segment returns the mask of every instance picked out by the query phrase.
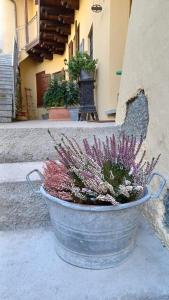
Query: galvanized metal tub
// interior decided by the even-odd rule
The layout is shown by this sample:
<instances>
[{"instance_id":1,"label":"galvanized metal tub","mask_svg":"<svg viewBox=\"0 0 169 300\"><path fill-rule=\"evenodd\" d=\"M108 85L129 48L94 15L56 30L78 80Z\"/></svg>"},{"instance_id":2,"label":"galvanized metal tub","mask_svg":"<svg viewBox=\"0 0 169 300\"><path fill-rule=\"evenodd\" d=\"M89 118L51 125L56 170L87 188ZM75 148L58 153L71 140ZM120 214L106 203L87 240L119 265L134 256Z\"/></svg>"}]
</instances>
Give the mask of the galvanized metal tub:
<instances>
[{"instance_id":1,"label":"galvanized metal tub","mask_svg":"<svg viewBox=\"0 0 169 300\"><path fill-rule=\"evenodd\" d=\"M103 269L113 267L127 258L134 248L139 221L140 214L140 210L145 202L149 200L153 197L158 198L165 184L165 180L162 176L161 182L157 193L153 194L146 188L143 197L134 202L118 205L120 206L96 206L76 204L58 199L48 194L41 185L40 192L46 201L49 211L51 220L56 238L56 252L63 260L73 265L84 268L95 269Z\"/></svg>"}]
</instances>

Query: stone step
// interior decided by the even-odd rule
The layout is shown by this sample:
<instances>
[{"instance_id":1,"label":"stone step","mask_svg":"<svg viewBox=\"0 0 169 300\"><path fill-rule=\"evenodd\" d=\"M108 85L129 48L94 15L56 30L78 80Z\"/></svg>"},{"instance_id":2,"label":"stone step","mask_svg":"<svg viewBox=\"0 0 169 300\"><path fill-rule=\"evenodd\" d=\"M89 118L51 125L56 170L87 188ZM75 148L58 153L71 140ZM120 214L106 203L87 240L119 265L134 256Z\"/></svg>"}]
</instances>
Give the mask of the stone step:
<instances>
[{"instance_id":1,"label":"stone step","mask_svg":"<svg viewBox=\"0 0 169 300\"><path fill-rule=\"evenodd\" d=\"M8 75L3 75L3 77L0 73L0 80L1 84L4 84L8 82L9 83L13 83L13 76L9 74L10 75L6 74Z\"/></svg>"},{"instance_id":2,"label":"stone step","mask_svg":"<svg viewBox=\"0 0 169 300\"><path fill-rule=\"evenodd\" d=\"M12 111L10 110L3 110L2 112L0 108L0 119L2 116L2 118L6 117L11 118L12 116Z\"/></svg>"},{"instance_id":3,"label":"stone step","mask_svg":"<svg viewBox=\"0 0 169 300\"><path fill-rule=\"evenodd\" d=\"M136 247L125 262L114 268L102 270L89 270L75 267L64 262L57 256L56 251L55 236L50 227L25 230L0 232L0 271L3 275L0 279L0 299L5 300L169 300L169 251L161 245L160 241L157 239L145 220L143 219L138 230ZM25 216L30 212L25 209Z\"/></svg>"},{"instance_id":4,"label":"stone step","mask_svg":"<svg viewBox=\"0 0 169 300\"><path fill-rule=\"evenodd\" d=\"M0 93L6 91L10 91L10 93L13 89L13 84L12 83L6 84L1 84L1 81L0 84Z\"/></svg>"},{"instance_id":5,"label":"stone step","mask_svg":"<svg viewBox=\"0 0 169 300\"><path fill-rule=\"evenodd\" d=\"M10 60L1 60L0 58L0 65L3 66L7 66L5 65L9 66L12 66L12 61Z\"/></svg>"},{"instance_id":6,"label":"stone step","mask_svg":"<svg viewBox=\"0 0 169 300\"><path fill-rule=\"evenodd\" d=\"M0 94L0 104L3 104L5 102L7 104L13 103L12 102L12 98L13 98L11 93L7 94L8 93L4 94Z\"/></svg>"},{"instance_id":7,"label":"stone step","mask_svg":"<svg viewBox=\"0 0 169 300\"><path fill-rule=\"evenodd\" d=\"M12 78L12 76L10 81L9 81L2 79L4 80L0 80L0 89L5 87L6 88L14 86L13 85Z\"/></svg>"},{"instance_id":8,"label":"stone step","mask_svg":"<svg viewBox=\"0 0 169 300\"><path fill-rule=\"evenodd\" d=\"M0 111L12 111L12 104L8 104L4 103L2 104L0 100Z\"/></svg>"},{"instance_id":9,"label":"stone step","mask_svg":"<svg viewBox=\"0 0 169 300\"><path fill-rule=\"evenodd\" d=\"M3 123L12 123L12 118L10 117L0 117L0 124Z\"/></svg>"},{"instance_id":10,"label":"stone step","mask_svg":"<svg viewBox=\"0 0 169 300\"><path fill-rule=\"evenodd\" d=\"M0 74L1 78L9 77L13 78L13 72L9 70L5 71L1 72L0 70Z\"/></svg>"},{"instance_id":11,"label":"stone step","mask_svg":"<svg viewBox=\"0 0 169 300\"><path fill-rule=\"evenodd\" d=\"M10 98L0 98L0 105L12 105L12 98L8 97Z\"/></svg>"},{"instance_id":12,"label":"stone step","mask_svg":"<svg viewBox=\"0 0 169 300\"><path fill-rule=\"evenodd\" d=\"M72 137L76 138L79 143L82 143L83 138L89 138L89 141L93 142L93 136L99 133L100 139L105 139L105 137L113 134L113 131L117 136L120 130L120 126L116 126L112 123L93 123L70 121L62 121L62 122L46 120L47 121L37 121L15 122L11 124L7 125L0 124L0 135L1 139L0 148L0 163L16 162L35 161L43 161L49 159L56 159L57 156L53 141L52 140L48 133L49 128L57 141L59 140L62 133L66 134L68 137Z\"/></svg>"},{"instance_id":13,"label":"stone step","mask_svg":"<svg viewBox=\"0 0 169 300\"><path fill-rule=\"evenodd\" d=\"M13 68L10 66L4 66L0 65L0 72L1 74L6 73L13 73Z\"/></svg>"},{"instance_id":14,"label":"stone step","mask_svg":"<svg viewBox=\"0 0 169 300\"><path fill-rule=\"evenodd\" d=\"M12 60L12 55L10 54L0 54L0 60L3 59L8 59Z\"/></svg>"},{"instance_id":15,"label":"stone step","mask_svg":"<svg viewBox=\"0 0 169 300\"><path fill-rule=\"evenodd\" d=\"M0 86L0 94L5 94L3 93L12 94L13 90L13 86L12 85L8 86L7 85L5 86Z\"/></svg>"},{"instance_id":16,"label":"stone step","mask_svg":"<svg viewBox=\"0 0 169 300\"><path fill-rule=\"evenodd\" d=\"M38 162L32 163L22 163L4 164L0 164L0 230L7 230L23 228L27 228L36 227L49 224L49 218L47 209L44 200L37 196L33 195L26 181L26 175L34 169L38 169L42 171L42 164L44 163ZM34 175L32 179L36 187L40 186L39 185L38 180L40 179Z\"/></svg>"},{"instance_id":17,"label":"stone step","mask_svg":"<svg viewBox=\"0 0 169 300\"><path fill-rule=\"evenodd\" d=\"M13 78L13 73L11 72L0 72L0 77L1 79L8 78Z\"/></svg>"},{"instance_id":18,"label":"stone step","mask_svg":"<svg viewBox=\"0 0 169 300\"><path fill-rule=\"evenodd\" d=\"M12 64L5 64L4 62L4 64L0 62L0 69L3 70L8 70L9 69L13 70Z\"/></svg>"}]
</instances>

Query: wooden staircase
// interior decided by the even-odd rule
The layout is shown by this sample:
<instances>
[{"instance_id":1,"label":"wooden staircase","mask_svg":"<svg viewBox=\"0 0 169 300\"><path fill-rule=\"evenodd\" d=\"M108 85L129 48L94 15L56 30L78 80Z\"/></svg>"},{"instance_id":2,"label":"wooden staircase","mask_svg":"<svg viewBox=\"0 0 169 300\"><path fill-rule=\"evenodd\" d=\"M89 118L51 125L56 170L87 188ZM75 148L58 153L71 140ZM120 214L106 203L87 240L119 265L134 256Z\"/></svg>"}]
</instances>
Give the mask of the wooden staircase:
<instances>
[{"instance_id":1,"label":"wooden staircase","mask_svg":"<svg viewBox=\"0 0 169 300\"><path fill-rule=\"evenodd\" d=\"M12 61L12 55L10 55L0 54L0 123L7 123L12 122L13 110L13 89L14 83Z\"/></svg>"}]
</instances>

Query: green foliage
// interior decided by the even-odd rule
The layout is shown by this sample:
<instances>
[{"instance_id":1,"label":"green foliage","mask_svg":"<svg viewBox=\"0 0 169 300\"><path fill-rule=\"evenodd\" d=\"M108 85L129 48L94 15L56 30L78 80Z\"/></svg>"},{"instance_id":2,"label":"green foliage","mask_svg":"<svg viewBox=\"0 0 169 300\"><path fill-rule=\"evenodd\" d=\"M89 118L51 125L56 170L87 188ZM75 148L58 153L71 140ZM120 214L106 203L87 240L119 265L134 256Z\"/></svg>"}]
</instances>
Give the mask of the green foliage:
<instances>
[{"instance_id":1,"label":"green foliage","mask_svg":"<svg viewBox=\"0 0 169 300\"><path fill-rule=\"evenodd\" d=\"M68 106L78 105L79 103L79 88L76 82L71 81L67 81L66 84L66 90L65 92L66 102Z\"/></svg>"},{"instance_id":2,"label":"green foliage","mask_svg":"<svg viewBox=\"0 0 169 300\"><path fill-rule=\"evenodd\" d=\"M76 83L64 80L60 81L56 78L55 78L50 81L50 82L48 90L45 92L44 97L44 106L47 107L65 107L75 105L79 103L79 89Z\"/></svg>"},{"instance_id":3,"label":"green foliage","mask_svg":"<svg viewBox=\"0 0 169 300\"><path fill-rule=\"evenodd\" d=\"M109 161L105 161L102 170L105 180L113 186L115 192L117 193L120 185L123 185L125 180L129 180L132 184L133 182L133 178L130 174L129 176L129 170L125 169L124 166L123 166L119 164L113 164ZM127 203L135 200L136 196L135 194L131 194L130 197L130 199L125 196L121 194L117 196L116 199L119 203Z\"/></svg>"},{"instance_id":4,"label":"green foliage","mask_svg":"<svg viewBox=\"0 0 169 300\"><path fill-rule=\"evenodd\" d=\"M113 164L109 161L105 161L103 167L102 171L105 179L108 182L112 185L115 191L117 191L119 186L119 185L123 184L125 178L126 179L132 181L132 176L129 175L129 171L125 169L122 165L118 164Z\"/></svg>"},{"instance_id":5,"label":"green foliage","mask_svg":"<svg viewBox=\"0 0 169 300\"><path fill-rule=\"evenodd\" d=\"M77 52L75 56L70 59L68 63L66 59L65 62L65 64L68 68L68 72L71 79L74 80L78 80L78 79L80 75L81 70L83 70L87 72L92 73L95 71L97 63L97 60L91 58L91 57L87 52L81 53L82 52Z\"/></svg>"}]
</instances>

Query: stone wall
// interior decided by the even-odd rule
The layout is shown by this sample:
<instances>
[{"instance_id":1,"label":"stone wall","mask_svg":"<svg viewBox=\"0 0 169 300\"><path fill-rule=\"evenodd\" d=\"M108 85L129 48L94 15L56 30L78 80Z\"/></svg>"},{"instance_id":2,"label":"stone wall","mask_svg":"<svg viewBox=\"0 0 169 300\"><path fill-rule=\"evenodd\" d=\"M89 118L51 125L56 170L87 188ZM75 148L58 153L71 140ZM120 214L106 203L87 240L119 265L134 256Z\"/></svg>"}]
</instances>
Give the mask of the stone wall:
<instances>
[{"instance_id":1,"label":"stone wall","mask_svg":"<svg viewBox=\"0 0 169 300\"><path fill-rule=\"evenodd\" d=\"M132 113L133 117L132 122L130 117L130 128L133 127L133 132L137 131L135 124L135 119L142 118L142 112L145 116L145 107L148 107L147 123L148 127L146 131L139 125L140 132L144 132L146 136L144 145L147 151L146 158L148 159L161 153L162 154L157 169L160 173L164 175L168 181L169 172L168 168L169 164L169 119L168 115L169 101L169 83L168 85L169 73L168 60L169 56L168 52L169 46L169 31L166 29L169 28L169 1L165 0L133 0L125 53L123 69L123 75L121 81L119 100L117 110L117 123L121 124L125 121L126 113L130 111L128 99L133 99L139 89L144 89L148 102L138 109L136 102ZM168 191L165 191L161 200L154 200L146 206L146 214L159 234L165 241L169 245L168 217L169 213L168 204Z\"/></svg>"}]
</instances>

